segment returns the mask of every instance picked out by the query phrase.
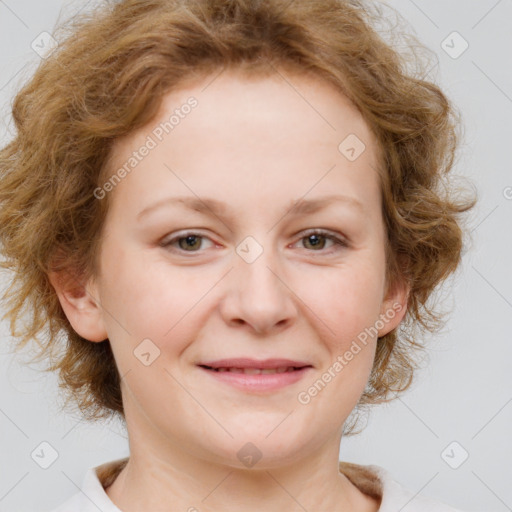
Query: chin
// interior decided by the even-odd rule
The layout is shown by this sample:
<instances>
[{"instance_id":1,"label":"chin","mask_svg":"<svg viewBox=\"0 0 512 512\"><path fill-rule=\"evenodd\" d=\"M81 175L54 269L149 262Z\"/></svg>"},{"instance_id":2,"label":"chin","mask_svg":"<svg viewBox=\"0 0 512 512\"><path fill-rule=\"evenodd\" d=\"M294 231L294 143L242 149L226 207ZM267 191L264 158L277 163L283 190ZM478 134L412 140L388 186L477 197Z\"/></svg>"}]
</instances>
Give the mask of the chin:
<instances>
[{"instance_id":1,"label":"chin","mask_svg":"<svg viewBox=\"0 0 512 512\"><path fill-rule=\"evenodd\" d=\"M243 432L239 431L237 435L234 435L234 439L224 440L222 445L212 450L213 440L209 448L215 462L239 469L268 469L298 462L304 455L306 449L307 440L284 428L279 433L275 422L272 427L263 431L247 429ZM311 447L312 452L315 447Z\"/></svg>"}]
</instances>

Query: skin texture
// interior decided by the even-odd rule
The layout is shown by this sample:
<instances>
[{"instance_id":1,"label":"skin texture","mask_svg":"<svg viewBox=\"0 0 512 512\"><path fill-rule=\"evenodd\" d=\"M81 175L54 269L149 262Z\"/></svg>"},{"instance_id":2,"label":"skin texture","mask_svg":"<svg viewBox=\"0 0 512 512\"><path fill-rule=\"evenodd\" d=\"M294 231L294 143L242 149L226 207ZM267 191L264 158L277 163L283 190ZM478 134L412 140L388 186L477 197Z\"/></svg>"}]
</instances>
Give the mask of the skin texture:
<instances>
[{"instance_id":1,"label":"skin texture","mask_svg":"<svg viewBox=\"0 0 512 512\"><path fill-rule=\"evenodd\" d=\"M163 510L239 511L318 510L377 511L379 503L360 492L337 468L342 426L361 396L371 370L377 339L373 337L307 405L297 401L298 393L307 389L348 349L357 336L398 303L401 310L378 331L380 337L397 326L405 313L407 290L398 288L385 296L385 235L376 169L378 164L375 138L356 109L330 85L316 78L281 73L264 78L247 78L233 71L225 71L212 81L212 77L167 94L157 119L113 145L112 172L122 166L158 125L194 95L199 104L110 192L112 203L105 226L100 259L101 272L81 290L67 290L56 276L50 276L65 312L76 332L93 343L109 338L122 379L122 390L130 447L130 461L106 493L122 511ZM286 358L308 362L314 367L298 382L272 392L243 392L213 378L196 365L202 361L229 357ZM362 210L338 201L315 213L294 214L290 209L293 200L319 198L335 193L352 197L362 203ZM202 213L171 204L174 196L213 198L226 204L224 213ZM366 149L355 161L349 161L337 147L351 132L364 142ZM132 353L144 338L159 347L160 356L146 367ZM250 235L264 251L254 262L248 264L235 250ZM236 455L248 441L257 447L262 458L249 469ZM304 231L321 227L348 243L346 247L321 237L316 246ZM163 247L162 243L191 234L202 235L187 252L185 240ZM168 197L167 205L137 218L144 209Z\"/></svg>"}]
</instances>

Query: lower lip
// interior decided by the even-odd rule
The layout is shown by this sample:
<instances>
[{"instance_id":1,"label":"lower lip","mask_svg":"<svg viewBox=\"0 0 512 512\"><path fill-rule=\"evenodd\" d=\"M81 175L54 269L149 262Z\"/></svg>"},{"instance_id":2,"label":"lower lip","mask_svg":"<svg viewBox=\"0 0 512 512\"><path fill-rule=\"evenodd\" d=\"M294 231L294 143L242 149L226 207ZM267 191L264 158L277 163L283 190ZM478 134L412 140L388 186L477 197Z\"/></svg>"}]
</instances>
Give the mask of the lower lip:
<instances>
[{"instance_id":1,"label":"lower lip","mask_svg":"<svg viewBox=\"0 0 512 512\"><path fill-rule=\"evenodd\" d=\"M311 367L306 367L289 372L270 374L249 374L230 372L227 371L221 372L200 367L198 368L207 373L217 380L228 384L245 391L273 391L292 384L301 380L308 371L312 369Z\"/></svg>"}]
</instances>

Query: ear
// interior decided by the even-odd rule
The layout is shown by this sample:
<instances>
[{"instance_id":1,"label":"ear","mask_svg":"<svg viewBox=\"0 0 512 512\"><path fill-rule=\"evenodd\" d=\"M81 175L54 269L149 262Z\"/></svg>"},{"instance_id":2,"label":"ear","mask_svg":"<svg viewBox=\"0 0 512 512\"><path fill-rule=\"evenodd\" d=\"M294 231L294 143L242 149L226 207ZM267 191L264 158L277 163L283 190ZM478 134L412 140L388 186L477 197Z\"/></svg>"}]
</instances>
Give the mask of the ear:
<instances>
[{"instance_id":1,"label":"ear","mask_svg":"<svg viewBox=\"0 0 512 512\"><path fill-rule=\"evenodd\" d=\"M101 305L99 303L97 289L92 279L83 285L77 278L67 271L61 271L57 272L50 272L48 275L50 282L56 292L62 308L73 329L83 338L93 342L105 341L108 337L104 324Z\"/></svg>"},{"instance_id":2,"label":"ear","mask_svg":"<svg viewBox=\"0 0 512 512\"><path fill-rule=\"evenodd\" d=\"M384 324L384 326L378 330L378 337L382 337L390 332L398 326L404 317L407 310L408 299L410 291L410 286L403 278L389 286L381 306L380 317L379 317Z\"/></svg>"}]
</instances>

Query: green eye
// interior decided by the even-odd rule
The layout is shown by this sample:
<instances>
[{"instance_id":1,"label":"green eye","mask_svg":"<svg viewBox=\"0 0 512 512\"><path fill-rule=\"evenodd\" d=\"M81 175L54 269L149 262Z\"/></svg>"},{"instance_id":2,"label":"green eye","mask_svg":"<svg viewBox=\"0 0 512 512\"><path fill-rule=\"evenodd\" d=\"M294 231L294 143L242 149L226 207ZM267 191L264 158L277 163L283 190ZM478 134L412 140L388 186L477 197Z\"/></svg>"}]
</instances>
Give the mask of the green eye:
<instances>
[{"instance_id":1,"label":"green eye","mask_svg":"<svg viewBox=\"0 0 512 512\"><path fill-rule=\"evenodd\" d=\"M182 249L187 250L191 250L199 248L201 245L202 237L198 235L190 235L186 237L181 237L177 239L179 247ZM184 241L184 243L183 244L180 242Z\"/></svg>"},{"instance_id":2,"label":"green eye","mask_svg":"<svg viewBox=\"0 0 512 512\"><path fill-rule=\"evenodd\" d=\"M311 234L304 237L301 239L307 241L306 247L307 249L307 244L309 244L315 249L319 249L317 248L324 249L327 238L325 235L319 234Z\"/></svg>"},{"instance_id":3,"label":"green eye","mask_svg":"<svg viewBox=\"0 0 512 512\"><path fill-rule=\"evenodd\" d=\"M348 247L348 243L343 239L332 233L324 230L314 229L304 234L299 240L304 242L302 246L310 252L318 252L324 254L343 247ZM196 253L201 252L204 240L209 240L213 246L214 242L208 237L195 232L185 232L166 241L161 244L162 247L167 248L181 252ZM332 242L330 247L326 247L327 240Z\"/></svg>"},{"instance_id":4,"label":"green eye","mask_svg":"<svg viewBox=\"0 0 512 512\"><path fill-rule=\"evenodd\" d=\"M346 241L331 233L323 230L316 229L308 232L300 239L301 241L306 240L312 249L313 252L321 252L325 247L326 240L330 241L334 244L330 247L336 246L349 247Z\"/></svg>"},{"instance_id":5,"label":"green eye","mask_svg":"<svg viewBox=\"0 0 512 512\"><path fill-rule=\"evenodd\" d=\"M172 238L162 243L162 247L175 249L179 251L188 252L198 252L201 247L204 240L209 240L209 238L203 235L193 232L187 232Z\"/></svg>"}]
</instances>

